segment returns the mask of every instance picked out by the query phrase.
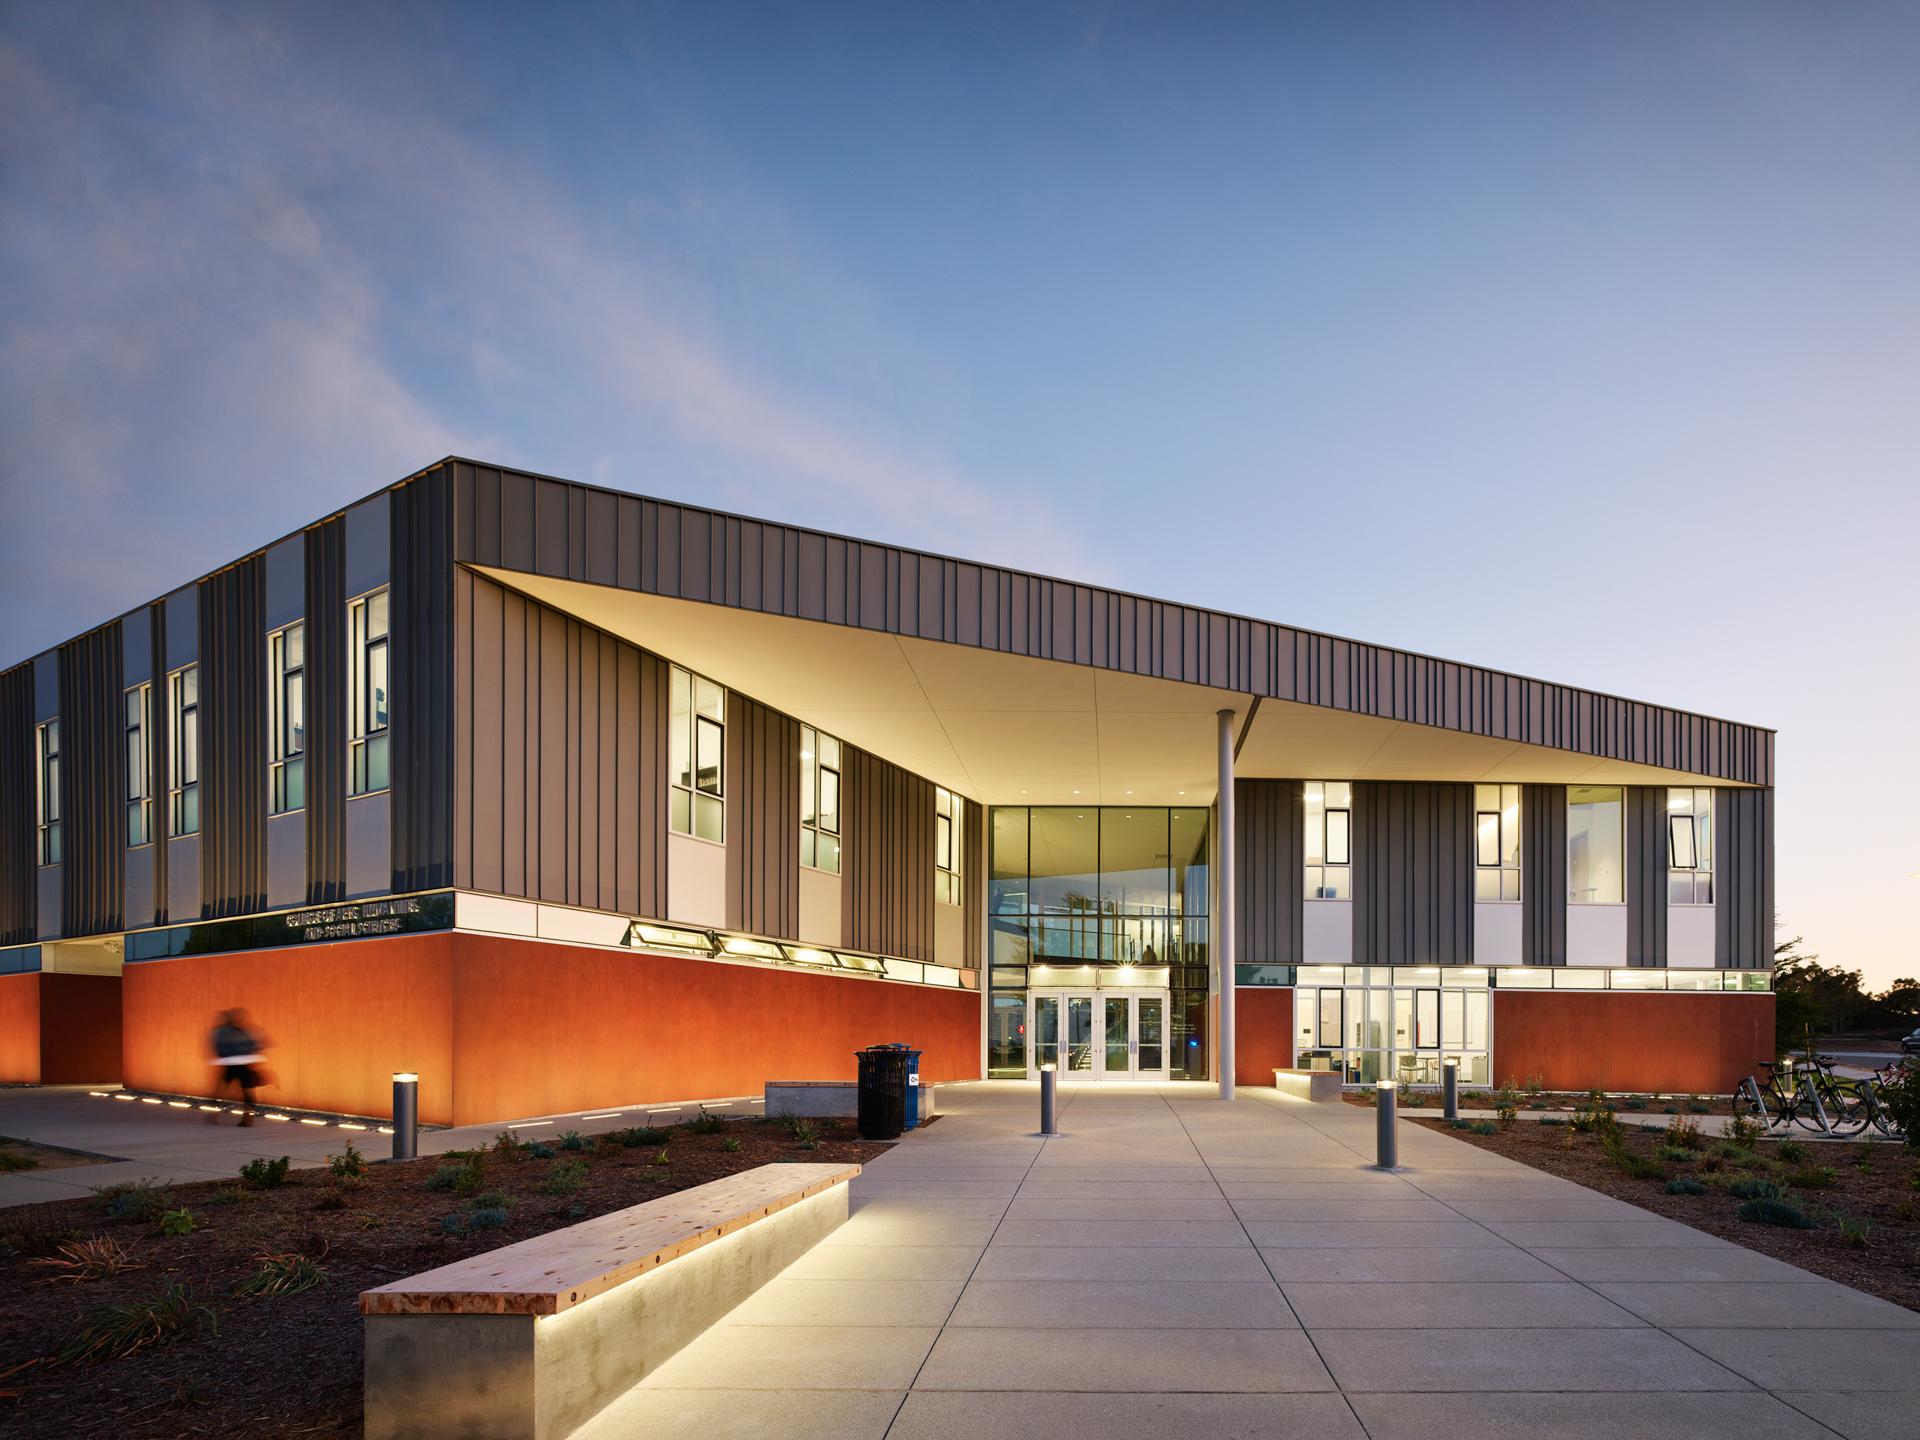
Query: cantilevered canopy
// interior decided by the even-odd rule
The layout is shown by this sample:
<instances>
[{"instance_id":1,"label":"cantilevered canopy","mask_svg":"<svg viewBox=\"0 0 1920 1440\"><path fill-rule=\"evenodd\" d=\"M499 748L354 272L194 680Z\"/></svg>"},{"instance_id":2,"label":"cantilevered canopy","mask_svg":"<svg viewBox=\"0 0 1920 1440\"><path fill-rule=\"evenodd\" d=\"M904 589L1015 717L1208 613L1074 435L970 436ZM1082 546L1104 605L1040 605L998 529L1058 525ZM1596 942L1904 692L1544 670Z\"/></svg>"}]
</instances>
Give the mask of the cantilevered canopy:
<instances>
[{"instance_id":1,"label":"cantilevered canopy","mask_svg":"<svg viewBox=\"0 0 1920 1440\"><path fill-rule=\"evenodd\" d=\"M1241 741L1236 769L1241 777L1642 784L1699 783L1700 773L1430 724L1002 651L482 565L480 573L987 804L1210 803L1216 794L1216 713L1230 708Z\"/></svg>"}]
</instances>

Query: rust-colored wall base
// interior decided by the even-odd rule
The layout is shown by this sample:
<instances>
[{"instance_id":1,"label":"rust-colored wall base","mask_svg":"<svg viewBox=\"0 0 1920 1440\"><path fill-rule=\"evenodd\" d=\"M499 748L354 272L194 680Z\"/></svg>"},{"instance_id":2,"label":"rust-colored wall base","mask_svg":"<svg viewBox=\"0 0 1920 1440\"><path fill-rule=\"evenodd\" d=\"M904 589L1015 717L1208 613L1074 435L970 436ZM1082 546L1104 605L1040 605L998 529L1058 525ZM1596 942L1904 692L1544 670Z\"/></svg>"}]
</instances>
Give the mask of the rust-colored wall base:
<instances>
[{"instance_id":1,"label":"rust-colored wall base","mask_svg":"<svg viewBox=\"0 0 1920 1440\"><path fill-rule=\"evenodd\" d=\"M118 1083L121 1070L121 980L117 976L40 972L0 977L0 1081L51 1084Z\"/></svg>"},{"instance_id":2,"label":"rust-colored wall base","mask_svg":"<svg viewBox=\"0 0 1920 1440\"><path fill-rule=\"evenodd\" d=\"M899 1039L923 1049L922 1077L934 1081L979 1077L979 994L498 937L461 934L405 937L143 963L126 967L125 1084L195 1095L208 1088L207 1037L219 1009L244 1005L274 1044L269 1063L278 1081L263 1097L285 1105L386 1115L393 1070L417 1070L423 1120L466 1124L609 1105L759 1093L768 1079L851 1079L857 1047Z\"/></svg>"},{"instance_id":3,"label":"rust-colored wall base","mask_svg":"<svg viewBox=\"0 0 1920 1440\"><path fill-rule=\"evenodd\" d=\"M1272 1086L1274 1069L1292 1065L1291 1035L1293 1022L1294 992L1291 988L1241 988L1236 991L1236 1052L1235 1079L1238 1084Z\"/></svg>"},{"instance_id":4,"label":"rust-colored wall base","mask_svg":"<svg viewBox=\"0 0 1920 1440\"><path fill-rule=\"evenodd\" d=\"M1494 1083L1537 1075L1553 1089L1727 1093L1774 1052L1774 997L1770 994L1698 994L1496 990L1494 994Z\"/></svg>"}]
</instances>

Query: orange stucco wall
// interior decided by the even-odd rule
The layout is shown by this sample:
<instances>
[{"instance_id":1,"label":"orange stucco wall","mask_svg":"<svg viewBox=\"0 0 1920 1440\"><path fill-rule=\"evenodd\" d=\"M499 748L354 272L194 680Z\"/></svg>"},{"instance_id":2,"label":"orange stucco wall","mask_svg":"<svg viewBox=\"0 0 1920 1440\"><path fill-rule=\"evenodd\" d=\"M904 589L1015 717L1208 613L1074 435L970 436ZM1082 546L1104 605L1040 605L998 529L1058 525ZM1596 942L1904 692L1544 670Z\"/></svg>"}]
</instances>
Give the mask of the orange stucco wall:
<instances>
[{"instance_id":1,"label":"orange stucco wall","mask_svg":"<svg viewBox=\"0 0 1920 1440\"><path fill-rule=\"evenodd\" d=\"M1292 1066L1291 1038L1294 992L1291 988L1261 988L1239 987L1235 993L1236 1015L1236 1084L1273 1085L1273 1070Z\"/></svg>"},{"instance_id":2,"label":"orange stucco wall","mask_svg":"<svg viewBox=\"0 0 1920 1440\"><path fill-rule=\"evenodd\" d=\"M1774 1054L1774 997L1770 994L1698 994L1496 990L1494 996L1494 1081L1498 1083L1538 1075L1549 1088L1725 1093Z\"/></svg>"},{"instance_id":3,"label":"orange stucco wall","mask_svg":"<svg viewBox=\"0 0 1920 1440\"><path fill-rule=\"evenodd\" d=\"M933 1081L979 1076L979 994L608 950L461 934L405 937L140 963L126 968L124 1042L126 1086L192 1094L205 1093L209 1078L206 1037L220 1008L243 1005L273 1043L269 1065L278 1082L262 1097L279 1103L376 1115L388 1112L392 1071L418 1071L422 1117L437 1123L473 1123L611 1104L759 1093L767 1080L852 1078L857 1047L897 1039L923 1048L922 1076Z\"/></svg>"},{"instance_id":4,"label":"orange stucco wall","mask_svg":"<svg viewBox=\"0 0 1920 1440\"><path fill-rule=\"evenodd\" d=\"M37 973L0 976L0 1082L40 1083L41 1075L39 984L41 976Z\"/></svg>"}]
</instances>

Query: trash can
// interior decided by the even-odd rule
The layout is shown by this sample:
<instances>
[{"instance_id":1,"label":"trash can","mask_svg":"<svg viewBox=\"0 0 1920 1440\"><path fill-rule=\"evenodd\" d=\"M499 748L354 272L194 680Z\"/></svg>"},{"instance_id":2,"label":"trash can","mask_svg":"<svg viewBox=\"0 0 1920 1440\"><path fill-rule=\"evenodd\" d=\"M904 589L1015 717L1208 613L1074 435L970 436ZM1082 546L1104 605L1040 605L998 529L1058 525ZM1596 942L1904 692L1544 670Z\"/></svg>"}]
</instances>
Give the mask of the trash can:
<instances>
[{"instance_id":1,"label":"trash can","mask_svg":"<svg viewBox=\"0 0 1920 1440\"><path fill-rule=\"evenodd\" d=\"M904 1128L908 1130L915 1129L920 1122L920 1061L923 1052L903 1045L898 1045L908 1056Z\"/></svg>"},{"instance_id":2,"label":"trash can","mask_svg":"<svg viewBox=\"0 0 1920 1440\"><path fill-rule=\"evenodd\" d=\"M858 1131L862 1138L876 1140L898 1139L904 1129L907 1099L908 1053L904 1048L890 1045L876 1045L856 1052L858 1067L857 1101Z\"/></svg>"}]
</instances>

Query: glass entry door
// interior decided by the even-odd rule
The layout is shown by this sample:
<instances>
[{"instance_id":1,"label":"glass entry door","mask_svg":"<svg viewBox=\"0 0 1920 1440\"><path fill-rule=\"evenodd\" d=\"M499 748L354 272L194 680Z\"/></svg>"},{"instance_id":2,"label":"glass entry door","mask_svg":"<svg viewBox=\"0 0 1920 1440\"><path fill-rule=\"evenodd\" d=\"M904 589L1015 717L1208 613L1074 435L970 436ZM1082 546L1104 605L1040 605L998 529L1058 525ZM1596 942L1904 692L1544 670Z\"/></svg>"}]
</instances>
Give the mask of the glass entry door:
<instances>
[{"instance_id":1,"label":"glass entry door","mask_svg":"<svg viewBox=\"0 0 1920 1440\"><path fill-rule=\"evenodd\" d=\"M1034 992L1029 997L1030 1077L1036 1077L1041 1066L1055 1063L1064 1078L1165 1080L1168 1074L1166 1023L1168 998L1166 991Z\"/></svg>"}]
</instances>

